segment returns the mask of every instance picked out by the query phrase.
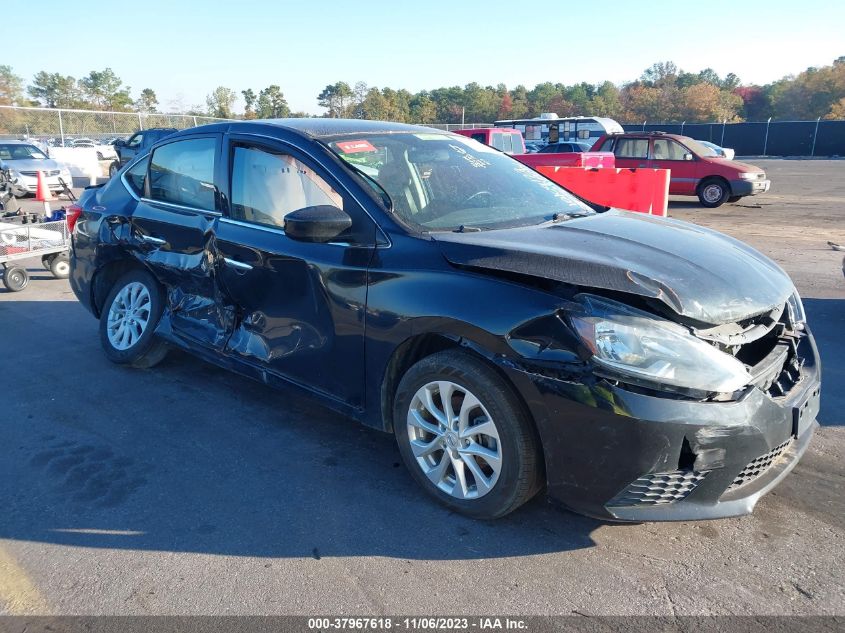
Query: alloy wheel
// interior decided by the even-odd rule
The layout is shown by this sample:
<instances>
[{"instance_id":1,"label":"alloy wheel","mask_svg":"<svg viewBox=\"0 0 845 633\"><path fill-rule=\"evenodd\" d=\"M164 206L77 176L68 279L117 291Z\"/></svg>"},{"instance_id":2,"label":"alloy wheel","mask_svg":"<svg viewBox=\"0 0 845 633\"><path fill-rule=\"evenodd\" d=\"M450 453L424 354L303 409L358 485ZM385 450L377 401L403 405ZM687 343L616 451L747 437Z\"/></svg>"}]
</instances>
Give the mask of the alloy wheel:
<instances>
[{"instance_id":1,"label":"alloy wheel","mask_svg":"<svg viewBox=\"0 0 845 633\"><path fill-rule=\"evenodd\" d=\"M139 282L131 282L122 288L115 297L109 310L107 328L108 341L116 350L125 350L135 345L144 333L150 321L151 311L151 298L150 293L146 286Z\"/></svg>"}]
</instances>

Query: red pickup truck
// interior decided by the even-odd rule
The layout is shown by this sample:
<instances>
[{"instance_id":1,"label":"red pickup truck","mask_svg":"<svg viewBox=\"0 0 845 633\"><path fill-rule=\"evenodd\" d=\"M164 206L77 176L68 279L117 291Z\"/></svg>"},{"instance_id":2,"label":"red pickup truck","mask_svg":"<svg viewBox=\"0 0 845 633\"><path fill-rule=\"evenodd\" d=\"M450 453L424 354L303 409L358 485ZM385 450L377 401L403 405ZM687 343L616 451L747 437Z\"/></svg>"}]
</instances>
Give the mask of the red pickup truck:
<instances>
[{"instance_id":1,"label":"red pickup truck","mask_svg":"<svg viewBox=\"0 0 845 633\"><path fill-rule=\"evenodd\" d=\"M474 129L455 130L455 133L466 136L509 154L527 166L534 168L540 166L595 167L615 167L615 158L613 152L576 152L527 154L521 132L511 128L472 128Z\"/></svg>"}]
</instances>

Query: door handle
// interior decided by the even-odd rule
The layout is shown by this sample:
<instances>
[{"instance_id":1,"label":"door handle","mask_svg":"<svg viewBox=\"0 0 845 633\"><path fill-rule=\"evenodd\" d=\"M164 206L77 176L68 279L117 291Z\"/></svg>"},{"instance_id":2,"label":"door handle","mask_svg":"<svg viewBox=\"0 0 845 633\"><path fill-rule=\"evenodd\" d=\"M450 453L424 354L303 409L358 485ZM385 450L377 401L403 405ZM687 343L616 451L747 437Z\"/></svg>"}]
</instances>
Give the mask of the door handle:
<instances>
[{"instance_id":1,"label":"door handle","mask_svg":"<svg viewBox=\"0 0 845 633\"><path fill-rule=\"evenodd\" d=\"M161 245L166 244L166 240L148 235L143 234L139 234L139 237L144 241L153 244L157 245Z\"/></svg>"},{"instance_id":2,"label":"door handle","mask_svg":"<svg viewBox=\"0 0 845 633\"><path fill-rule=\"evenodd\" d=\"M228 258L224 258L225 263L233 268L238 269L244 271L253 269L253 266L233 259Z\"/></svg>"}]
</instances>

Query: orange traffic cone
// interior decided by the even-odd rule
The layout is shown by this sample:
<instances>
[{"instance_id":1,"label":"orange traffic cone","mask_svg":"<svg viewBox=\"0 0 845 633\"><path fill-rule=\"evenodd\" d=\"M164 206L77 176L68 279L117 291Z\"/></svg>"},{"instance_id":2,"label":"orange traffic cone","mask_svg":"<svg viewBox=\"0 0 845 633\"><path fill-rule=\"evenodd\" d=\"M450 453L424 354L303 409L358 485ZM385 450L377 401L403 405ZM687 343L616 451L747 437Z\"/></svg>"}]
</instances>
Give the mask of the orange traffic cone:
<instances>
[{"instance_id":1,"label":"orange traffic cone","mask_svg":"<svg viewBox=\"0 0 845 633\"><path fill-rule=\"evenodd\" d=\"M52 215L52 211L50 207L49 200L53 199L52 193L47 185L45 176L43 172L39 170L37 173L36 201L43 202L44 208L44 216L48 217Z\"/></svg>"}]
</instances>

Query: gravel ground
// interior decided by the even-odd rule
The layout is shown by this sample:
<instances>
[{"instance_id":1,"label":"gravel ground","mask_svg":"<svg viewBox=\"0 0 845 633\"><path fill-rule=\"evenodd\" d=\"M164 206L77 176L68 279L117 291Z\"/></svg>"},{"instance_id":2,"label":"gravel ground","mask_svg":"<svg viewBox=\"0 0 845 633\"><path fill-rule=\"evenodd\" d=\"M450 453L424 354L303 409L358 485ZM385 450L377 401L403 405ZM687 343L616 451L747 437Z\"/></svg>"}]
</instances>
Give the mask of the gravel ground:
<instances>
[{"instance_id":1,"label":"gravel ground","mask_svg":"<svg viewBox=\"0 0 845 633\"><path fill-rule=\"evenodd\" d=\"M752 516L700 523L612 525L553 509L540 497L507 518L487 524L455 516L421 495L402 466L390 437L357 425L309 402L294 399L176 352L152 372L111 366L100 351L95 320L77 304L65 281L53 280L35 261L30 287L20 294L0 293L0 342L5 410L0 422L0 506L0 613L99 614L682 614L845 614L845 501L843 497L845 447L843 329L845 322L845 283L841 271L842 253L831 251L826 241L845 242L845 161L756 161L772 175L771 192L711 211L679 198L670 204L670 215L718 229L751 243L778 261L796 280L818 340L825 369L820 429L803 460L781 486L762 500Z\"/></svg>"}]
</instances>

